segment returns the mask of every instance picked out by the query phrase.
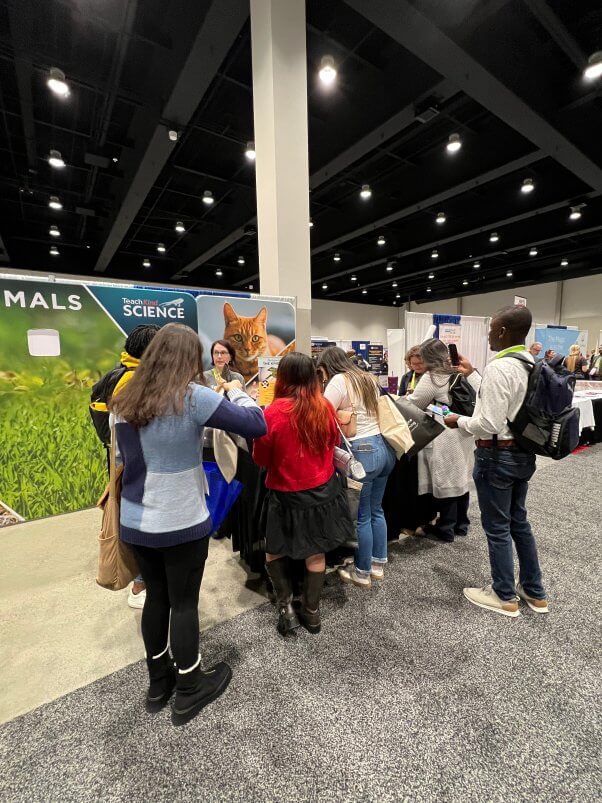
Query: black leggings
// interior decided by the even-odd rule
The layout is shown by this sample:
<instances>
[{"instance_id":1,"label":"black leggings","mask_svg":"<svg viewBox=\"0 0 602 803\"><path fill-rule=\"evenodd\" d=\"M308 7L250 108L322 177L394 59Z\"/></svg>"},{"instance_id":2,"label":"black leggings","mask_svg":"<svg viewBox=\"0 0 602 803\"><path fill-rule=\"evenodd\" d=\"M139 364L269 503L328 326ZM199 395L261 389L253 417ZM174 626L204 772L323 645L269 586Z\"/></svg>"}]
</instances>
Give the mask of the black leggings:
<instances>
[{"instance_id":1,"label":"black leggings","mask_svg":"<svg viewBox=\"0 0 602 803\"><path fill-rule=\"evenodd\" d=\"M142 577L146 585L146 601L143 610L141 628L148 659L159 655L165 650L169 640L173 657L179 669L188 669L197 662L199 651L199 626L198 607L199 593L209 546L209 537L174 546L155 548L131 545L137 559Z\"/></svg>"}]
</instances>

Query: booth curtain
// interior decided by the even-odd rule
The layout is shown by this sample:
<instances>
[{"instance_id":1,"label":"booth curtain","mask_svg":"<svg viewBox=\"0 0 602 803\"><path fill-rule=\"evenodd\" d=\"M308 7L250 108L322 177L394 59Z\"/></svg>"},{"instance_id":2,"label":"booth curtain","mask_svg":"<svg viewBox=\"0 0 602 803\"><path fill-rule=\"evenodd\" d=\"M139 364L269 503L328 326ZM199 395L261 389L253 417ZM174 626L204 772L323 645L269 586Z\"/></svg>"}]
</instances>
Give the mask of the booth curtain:
<instances>
[{"instance_id":1,"label":"booth curtain","mask_svg":"<svg viewBox=\"0 0 602 803\"><path fill-rule=\"evenodd\" d=\"M406 336L405 341L407 350L413 346L421 344L427 334L429 329L433 324L433 315L429 313L406 312L405 317L405 330Z\"/></svg>"},{"instance_id":2,"label":"booth curtain","mask_svg":"<svg viewBox=\"0 0 602 803\"><path fill-rule=\"evenodd\" d=\"M432 323L436 326L435 330L434 337L439 339L439 326L442 324L453 324L457 325L460 324L462 319L460 315L446 314L433 314L432 319L433 317Z\"/></svg>"},{"instance_id":3,"label":"booth curtain","mask_svg":"<svg viewBox=\"0 0 602 803\"><path fill-rule=\"evenodd\" d=\"M477 370L482 373L489 359L488 338L490 319L476 316L469 316L463 315L461 318L461 330L460 353L468 358Z\"/></svg>"}]
</instances>

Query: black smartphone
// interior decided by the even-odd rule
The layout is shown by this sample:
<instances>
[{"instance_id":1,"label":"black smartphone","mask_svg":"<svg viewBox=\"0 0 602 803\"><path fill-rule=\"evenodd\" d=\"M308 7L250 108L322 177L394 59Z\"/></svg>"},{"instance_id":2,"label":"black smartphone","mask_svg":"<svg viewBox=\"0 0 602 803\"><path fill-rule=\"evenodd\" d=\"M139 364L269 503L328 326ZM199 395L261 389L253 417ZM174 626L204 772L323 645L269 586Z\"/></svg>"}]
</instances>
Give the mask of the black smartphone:
<instances>
[{"instance_id":1,"label":"black smartphone","mask_svg":"<svg viewBox=\"0 0 602 803\"><path fill-rule=\"evenodd\" d=\"M448 349L450 356L452 366L459 366L460 362L457 346L454 344L449 344Z\"/></svg>"}]
</instances>

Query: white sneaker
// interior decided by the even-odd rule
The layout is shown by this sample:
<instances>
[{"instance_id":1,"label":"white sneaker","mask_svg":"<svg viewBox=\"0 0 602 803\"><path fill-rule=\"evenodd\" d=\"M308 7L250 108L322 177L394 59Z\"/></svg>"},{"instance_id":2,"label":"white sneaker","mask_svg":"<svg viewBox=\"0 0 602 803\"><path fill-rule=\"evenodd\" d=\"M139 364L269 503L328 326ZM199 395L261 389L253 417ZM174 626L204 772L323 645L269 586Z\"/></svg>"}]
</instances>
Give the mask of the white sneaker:
<instances>
[{"instance_id":1,"label":"white sneaker","mask_svg":"<svg viewBox=\"0 0 602 803\"><path fill-rule=\"evenodd\" d=\"M375 580L382 581L384 578L384 564L373 563L372 565L370 574L372 579Z\"/></svg>"},{"instance_id":2,"label":"white sneaker","mask_svg":"<svg viewBox=\"0 0 602 803\"><path fill-rule=\"evenodd\" d=\"M535 598L527 594L519 582L516 586L516 590L519 597L525 601L530 609L539 614L545 614L549 613L549 609L547 599L541 599Z\"/></svg>"},{"instance_id":3,"label":"white sneaker","mask_svg":"<svg viewBox=\"0 0 602 803\"><path fill-rule=\"evenodd\" d=\"M136 609L143 609L145 604L146 596L146 589L141 590L138 594L134 594L131 588L128 595L128 603L129 607Z\"/></svg>"},{"instance_id":4,"label":"white sneaker","mask_svg":"<svg viewBox=\"0 0 602 803\"><path fill-rule=\"evenodd\" d=\"M494 612L503 615L514 618L520 616L519 603L518 597L508 601L500 599L490 584L482 588L475 588L471 587L463 589L464 595L468 601L477 606Z\"/></svg>"},{"instance_id":5,"label":"white sneaker","mask_svg":"<svg viewBox=\"0 0 602 803\"><path fill-rule=\"evenodd\" d=\"M371 576L358 575L354 564L349 565L349 566L338 569L339 576L343 582L348 584L351 583L359 587L367 588L371 588Z\"/></svg>"}]
</instances>

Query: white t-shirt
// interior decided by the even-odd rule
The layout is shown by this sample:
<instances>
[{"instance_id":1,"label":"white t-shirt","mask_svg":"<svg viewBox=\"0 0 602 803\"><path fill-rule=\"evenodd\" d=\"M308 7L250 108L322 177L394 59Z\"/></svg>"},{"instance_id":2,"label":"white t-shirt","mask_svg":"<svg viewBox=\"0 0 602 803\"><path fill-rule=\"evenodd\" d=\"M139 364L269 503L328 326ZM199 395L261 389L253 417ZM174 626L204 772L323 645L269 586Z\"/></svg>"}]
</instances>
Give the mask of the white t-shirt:
<instances>
[{"instance_id":1,"label":"white t-shirt","mask_svg":"<svg viewBox=\"0 0 602 803\"><path fill-rule=\"evenodd\" d=\"M378 416L373 414L366 410L362 399L357 397L350 383L346 382L344 374L337 374L329 382L324 393L325 398L331 402L336 411L352 409L352 402L357 414L357 433L351 440L379 435L380 431L378 420Z\"/></svg>"}]
</instances>

